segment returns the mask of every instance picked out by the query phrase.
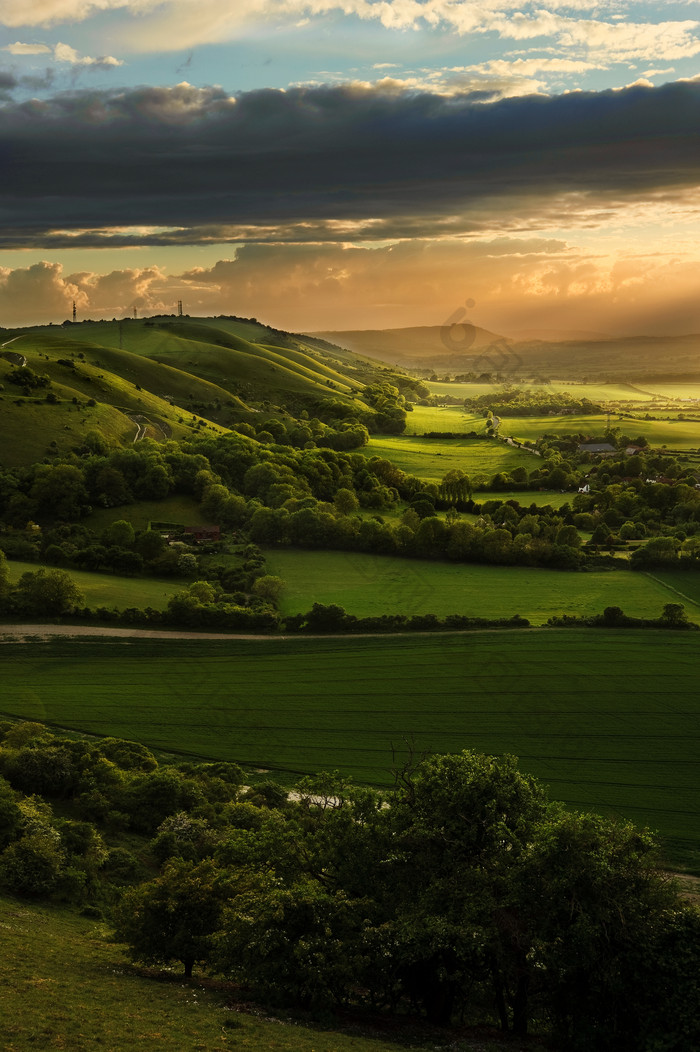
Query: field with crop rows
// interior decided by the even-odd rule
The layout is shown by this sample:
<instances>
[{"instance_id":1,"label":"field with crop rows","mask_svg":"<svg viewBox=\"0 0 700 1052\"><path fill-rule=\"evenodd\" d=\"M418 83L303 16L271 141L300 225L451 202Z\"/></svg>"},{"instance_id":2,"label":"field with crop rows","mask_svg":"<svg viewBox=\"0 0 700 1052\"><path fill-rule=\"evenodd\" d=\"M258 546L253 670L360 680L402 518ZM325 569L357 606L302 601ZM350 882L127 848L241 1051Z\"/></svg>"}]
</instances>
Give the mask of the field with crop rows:
<instances>
[{"instance_id":1,"label":"field with crop rows","mask_svg":"<svg viewBox=\"0 0 700 1052\"><path fill-rule=\"evenodd\" d=\"M662 831L674 860L700 867L699 696L696 689L700 641L697 634L658 631L535 630L370 638L233 640L65 641L33 644L3 643L3 715L41 720L60 727L139 740L155 748L239 762L289 775L338 769L368 783L390 783L394 748L405 757L407 740L416 750L456 751L464 748L519 755L522 767L550 785L553 796L575 806L620 815Z\"/></svg>"}]
</instances>

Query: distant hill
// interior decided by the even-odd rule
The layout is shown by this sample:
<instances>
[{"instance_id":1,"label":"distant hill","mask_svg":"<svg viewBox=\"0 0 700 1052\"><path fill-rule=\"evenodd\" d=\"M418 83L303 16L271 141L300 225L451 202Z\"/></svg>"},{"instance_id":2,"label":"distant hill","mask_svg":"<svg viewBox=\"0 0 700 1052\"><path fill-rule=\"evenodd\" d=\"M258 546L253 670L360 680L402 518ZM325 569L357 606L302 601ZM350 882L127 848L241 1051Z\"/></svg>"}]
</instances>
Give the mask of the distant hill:
<instances>
[{"instance_id":1,"label":"distant hill","mask_svg":"<svg viewBox=\"0 0 700 1052\"><path fill-rule=\"evenodd\" d=\"M608 333L584 330L545 329L531 329L519 330L509 333L509 339L520 342L524 341L539 340L549 342L561 342L582 341L586 342L616 339Z\"/></svg>"},{"instance_id":2,"label":"distant hill","mask_svg":"<svg viewBox=\"0 0 700 1052\"><path fill-rule=\"evenodd\" d=\"M486 349L502 342L505 338L488 330L468 324L461 325L425 326L377 330L360 330L317 332L310 335L325 339L360 354L401 367L421 367L434 359L460 361L464 357L473 358Z\"/></svg>"},{"instance_id":3,"label":"distant hill","mask_svg":"<svg viewBox=\"0 0 700 1052\"><path fill-rule=\"evenodd\" d=\"M363 355L367 355L398 367L427 372L466 373L497 373L514 380L536 378L611 381L619 382L633 379L637 382L659 380L700 381L700 334L673 336L633 336L616 338L597 333L566 334L567 338L543 338L533 335L526 339L508 338L478 327L419 326L399 329L331 331L313 334ZM549 336L561 336L553 330Z\"/></svg>"}]
</instances>

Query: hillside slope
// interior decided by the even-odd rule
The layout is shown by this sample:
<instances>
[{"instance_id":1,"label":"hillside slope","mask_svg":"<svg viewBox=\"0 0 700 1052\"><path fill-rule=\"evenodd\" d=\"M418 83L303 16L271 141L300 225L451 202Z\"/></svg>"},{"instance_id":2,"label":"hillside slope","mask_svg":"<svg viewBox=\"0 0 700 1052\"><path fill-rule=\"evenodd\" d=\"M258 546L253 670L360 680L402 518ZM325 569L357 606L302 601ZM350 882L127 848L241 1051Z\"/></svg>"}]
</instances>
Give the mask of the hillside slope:
<instances>
[{"instance_id":1,"label":"hillside slope","mask_svg":"<svg viewBox=\"0 0 700 1052\"><path fill-rule=\"evenodd\" d=\"M375 410L361 398L366 385L389 378L379 364L322 341L281 332L247 319L156 318L71 324L10 331L0 334L0 439L3 464L12 468L76 449L87 432L98 431L108 442L126 445L147 436L159 441L171 438L179 439L206 427L219 433L261 412L319 415L320 407L329 398L337 405L336 417L349 416L373 417Z\"/></svg>"}]
</instances>

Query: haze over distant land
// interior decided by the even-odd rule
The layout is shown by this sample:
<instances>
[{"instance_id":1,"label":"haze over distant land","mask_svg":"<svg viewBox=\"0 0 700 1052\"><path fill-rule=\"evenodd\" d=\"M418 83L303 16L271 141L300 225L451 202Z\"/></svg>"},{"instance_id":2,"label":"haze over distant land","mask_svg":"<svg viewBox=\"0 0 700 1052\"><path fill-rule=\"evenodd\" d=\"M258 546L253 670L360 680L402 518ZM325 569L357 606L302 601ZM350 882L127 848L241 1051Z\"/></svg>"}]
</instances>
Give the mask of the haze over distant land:
<instances>
[{"instance_id":1,"label":"haze over distant land","mask_svg":"<svg viewBox=\"0 0 700 1052\"><path fill-rule=\"evenodd\" d=\"M600 334L570 333L505 337L477 327L456 325L375 330L320 331L314 335L355 352L399 367L452 374L497 375L512 383L529 379L548 378L575 380L601 379L618 382L671 379L696 382L700 379L700 334L657 336L606 337Z\"/></svg>"},{"instance_id":2,"label":"haze over distant land","mask_svg":"<svg viewBox=\"0 0 700 1052\"><path fill-rule=\"evenodd\" d=\"M577 0L424 0L245 0L234 7L226 0L0 0L0 155L4 184L0 210L0 325L7 327L68 320L75 300L79 319L176 311L178 299L190 315L237 314L296 331L403 328L467 322L518 339L596 339L641 333L672 337L700 331L700 139L700 23L696 5L681 1L607 0L588 6Z\"/></svg>"}]
</instances>

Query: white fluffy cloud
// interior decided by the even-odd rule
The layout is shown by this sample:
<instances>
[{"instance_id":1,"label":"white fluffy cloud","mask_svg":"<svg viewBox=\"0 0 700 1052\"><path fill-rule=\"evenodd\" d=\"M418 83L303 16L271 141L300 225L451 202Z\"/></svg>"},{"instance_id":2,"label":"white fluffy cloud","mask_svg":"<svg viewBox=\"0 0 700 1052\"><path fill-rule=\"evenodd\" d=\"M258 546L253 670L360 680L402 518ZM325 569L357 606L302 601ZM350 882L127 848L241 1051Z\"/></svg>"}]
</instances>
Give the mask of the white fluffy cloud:
<instances>
[{"instance_id":1,"label":"white fluffy cloud","mask_svg":"<svg viewBox=\"0 0 700 1052\"><path fill-rule=\"evenodd\" d=\"M15 56L28 56L42 54L50 54L52 50L48 45L39 43L23 43L18 41L14 43L4 46L1 50L6 51Z\"/></svg>"},{"instance_id":2,"label":"white fluffy cloud","mask_svg":"<svg viewBox=\"0 0 700 1052\"><path fill-rule=\"evenodd\" d=\"M53 53L55 60L59 62L67 63L74 66L87 67L91 66L104 68L123 65L123 61L111 56L102 56L96 58L84 55L80 55L78 51L69 45L59 42L55 45Z\"/></svg>"},{"instance_id":3,"label":"white fluffy cloud","mask_svg":"<svg viewBox=\"0 0 700 1052\"><path fill-rule=\"evenodd\" d=\"M5 326L60 322L70 317L74 300L81 318L125 317L136 307L140 315L174 313L179 298L188 314L256 316L269 324L298 331L442 324L469 300L471 321L508 337L526 329L593 329L612 332L700 332L700 312L696 292L700 279L700 260L683 253L631 251L622 246L608 252L591 254L582 240L525 235L468 241L453 239L412 241L374 248L336 244L250 245L239 248L235 257L173 275L156 266L66 273L59 263L42 262L26 268L0 268L0 308Z\"/></svg>"},{"instance_id":4,"label":"white fluffy cloud","mask_svg":"<svg viewBox=\"0 0 700 1052\"><path fill-rule=\"evenodd\" d=\"M85 318L120 317L129 315L135 306L140 312L159 313L173 313L177 299L181 297L180 282L174 282L158 267L130 268L103 273L82 271L66 275L61 263L44 261L27 267L8 268L0 266L0 309L5 327L63 321L71 316L74 301L80 317ZM212 296L200 297L203 304Z\"/></svg>"},{"instance_id":5,"label":"white fluffy cloud","mask_svg":"<svg viewBox=\"0 0 700 1052\"><path fill-rule=\"evenodd\" d=\"M55 263L41 262L26 268L0 268L0 308L4 324L8 326L62 320L69 316L73 301L82 306L87 300L77 285L64 278L62 265Z\"/></svg>"},{"instance_id":6,"label":"white fluffy cloud","mask_svg":"<svg viewBox=\"0 0 700 1052\"><path fill-rule=\"evenodd\" d=\"M109 55L97 57L82 55L73 47L60 41L52 47L41 43L23 43L18 41L0 49L6 51L15 56L51 55L55 62L68 64L75 67L86 68L86 67L105 68L114 67L123 65L123 61Z\"/></svg>"}]
</instances>

